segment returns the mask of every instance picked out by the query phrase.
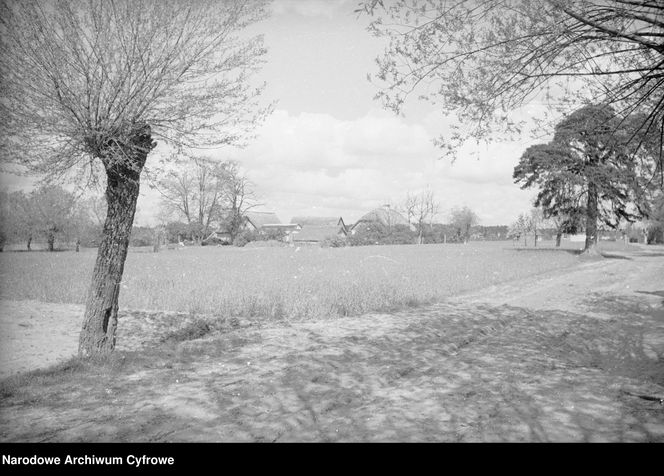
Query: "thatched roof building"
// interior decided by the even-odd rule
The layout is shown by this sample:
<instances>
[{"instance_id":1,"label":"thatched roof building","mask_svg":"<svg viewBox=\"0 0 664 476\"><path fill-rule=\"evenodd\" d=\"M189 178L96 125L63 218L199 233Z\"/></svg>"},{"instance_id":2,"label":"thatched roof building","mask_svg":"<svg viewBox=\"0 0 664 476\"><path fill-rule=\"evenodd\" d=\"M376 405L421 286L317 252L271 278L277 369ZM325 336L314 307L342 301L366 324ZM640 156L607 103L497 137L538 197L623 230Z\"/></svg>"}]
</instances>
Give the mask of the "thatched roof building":
<instances>
[{"instance_id":1,"label":"thatched roof building","mask_svg":"<svg viewBox=\"0 0 664 476\"><path fill-rule=\"evenodd\" d=\"M259 230L265 225L277 225L282 224L281 220L277 217L276 213L272 212L264 212L250 211L245 214L247 225L249 228L253 228L255 230Z\"/></svg>"},{"instance_id":2,"label":"thatched roof building","mask_svg":"<svg viewBox=\"0 0 664 476\"><path fill-rule=\"evenodd\" d=\"M387 206L382 206L384 207L376 208L363 216L353 225L353 229L361 223L375 223L377 222L389 227L389 226L402 225L410 227L411 225L405 217L396 211Z\"/></svg>"}]
</instances>

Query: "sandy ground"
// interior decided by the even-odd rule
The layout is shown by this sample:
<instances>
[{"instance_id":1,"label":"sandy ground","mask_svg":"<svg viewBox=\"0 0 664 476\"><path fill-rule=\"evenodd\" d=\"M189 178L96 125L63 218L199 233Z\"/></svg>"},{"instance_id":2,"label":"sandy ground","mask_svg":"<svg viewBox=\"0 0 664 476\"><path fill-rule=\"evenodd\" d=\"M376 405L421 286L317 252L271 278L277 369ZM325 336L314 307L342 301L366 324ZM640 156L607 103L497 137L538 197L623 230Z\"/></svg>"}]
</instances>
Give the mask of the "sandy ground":
<instances>
[{"instance_id":1,"label":"sandy ground","mask_svg":"<svg viewBox=\"0 0 664 476\"><path fill-rule=\"evenodd\" d=\"M77 341L82 322L83 307L69 304L56 304L33 301L10 301L2 300L0 306L0 379L16 373L31 370L54 364L75 354L77 350Z\"/></svg>"},{"instance_id":2,"label":"sandy ground","mask_svg":"<svg viewBox=\"0 0 664 476\"><path fill-rule=\"evenodd\" d=\"M0 441L664 441L664 406L656 398L664 398L664 249L651 247L597 261L590 260L571 270L557 271L459 296L435 305L396 312L258 328L249 327L179 344L172 361L156 362L148 368L60 392L55 399L28 403L14 396L0 402ZM1 315L3 373L9 374L50 363L74 353L82 310L75 306L4 302ZM126 313L120 318L120 349L146 348L159 339L160 316L153 313ZM168 316L174 323L185 316Z\"/></svg>"},{"instance_id":3,"label":"sandy ground","mask_svg":"<svg viewBox=\"0 0 664 476\"><path fill-rule=\"evenodd\" d=\"M46 303L35 301L14 301L0 300L0 379L22 372L44 368L65 360L77 354L79 333L82 325L84 305ZM120 326L117 337L118 343L117 350L128 351L138 350L156 343L168 332L179 327L183 327L194 318L189 314L170 312L121 310L119 314Z\"/></svg>"}]
</instances>

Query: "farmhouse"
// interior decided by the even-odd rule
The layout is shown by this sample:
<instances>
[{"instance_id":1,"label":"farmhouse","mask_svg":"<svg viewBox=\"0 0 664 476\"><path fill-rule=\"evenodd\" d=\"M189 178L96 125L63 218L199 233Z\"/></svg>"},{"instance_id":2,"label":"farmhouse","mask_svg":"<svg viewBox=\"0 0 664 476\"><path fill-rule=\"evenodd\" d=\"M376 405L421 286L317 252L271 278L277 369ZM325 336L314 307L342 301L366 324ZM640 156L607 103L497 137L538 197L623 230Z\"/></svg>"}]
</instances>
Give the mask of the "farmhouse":
<instances>
[{"instance_id":1,"label":"farmhouse","mask_svg":"<svg viewBox=\"0 0 664 476\"><path fill-rule=\"evenodd\" d=\"M292 224L298 224L302 227L309 226L338 226L343 227L343 229L347 231L348 229L342 217L294 217L290 220Z\"/></svg>"},{"instance_id":2,"label":"farmhouse","mask_svg":"<svg viewBox=\"0 0 664 476\"><path fill-rule=\"evenodd\" d=\"M259 231L266 225L280 225L283 223L281 221L274 212L263 212L251 211L246 213L245 218L245 226L247 230L254 231Z\"/></svg>"},{"instance_id":3,"label":"farmhouse","mask_svg":"<svg viewBox=\"0 0 664 476\"><path fill-rule=\"evenodd\" d=\"M268 234L272 233L279 234L279 233L283 234L283 241L288 242L292 241L291 235L297 232L302 228L299 224L295 223L286 224L281 222L275 213L271 212L247 212L245 220L245 229L263 234Z\"/></svg>"},{"instance_id":4,"label":"farmhouse","mask_svg":"<svg viewBox=\"0 0 664 476\"><path fill-rule=\"evenodd\" d=\"M324 225L320 226L313 225L309 226L305 226L298 232L292 234L292 242L298 244L319 244L328 239L340 238L344 239L347 235L347 232L344 226L330 225Z\"/></svg>"},{"instance_id":5,"label":"farmhouse","mask_svg":"<svg viewBox=\"0 0 664 476\"><path fill-rule=\"evenodd\" d=\"M325 239L344 238L348 235L348 231L342 217L293 217L290 223L299 226L299 230L294 231L291 237L291 242L299 244L321 244Z\"/></svg>"}]
</instances>

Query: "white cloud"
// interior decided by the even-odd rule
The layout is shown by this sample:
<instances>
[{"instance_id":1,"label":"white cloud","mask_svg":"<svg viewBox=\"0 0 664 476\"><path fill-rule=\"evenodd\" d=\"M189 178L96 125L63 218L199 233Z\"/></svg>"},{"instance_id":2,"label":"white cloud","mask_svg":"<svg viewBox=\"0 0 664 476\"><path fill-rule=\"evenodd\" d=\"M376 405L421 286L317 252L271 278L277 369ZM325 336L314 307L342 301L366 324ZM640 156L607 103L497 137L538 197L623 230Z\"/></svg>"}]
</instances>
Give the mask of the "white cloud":
<instances>
[{"instance_id":1,"label":"white cloud","mask_svg":"<svg viewBox=\"0 0 664 476\"><path fill-rule=\"evenodd\" d=\"M257 140L248 148L232 154L245 168L267 208L275 210L284 221L295 215L340 215L352 222L371 209L388 201L399 203L407 192L417 192L428 187L435 192L444 212L455 206L468 205L476 211L486 224L507 223L515 216L529 207L532 193L522 191L512 183L512 171L525 147L521 144L507 143L464 147L455 163L439 159L440 151L433 146L430 135L423 124L407 124L404 119L382 111L374 111L356 120L340 120L328 114L301 113L293 116L283 110L277 110L261 129Z\"/></svg>"},{"instance_id":2,"label":"white cloud","mask_svg":"<svg viewBox=\"0 0 664 476\"><path fill-rule=\"evenodd\" d=\"M342 216L348 222L353 222L370 210L388 202L396 205L403 200L407 192L415 193L427 188L432 189L441 205L441 220L446 220L451 207L467 205L476 211L484 224L509 224L518 214L529 209L534 192L520 190L512 181L512 171L528 142L464 146L455 163L439 159L440 151L433 146L430 133L424 123L407 123L404 119L378 109L354 120L340 120L328 114L303 113L292 115L284 110L277 110L257 133L257 139L245 149L210 152L219 160L234 159L238 161L254 184L264 208L275 211L283 221L297 215ZM142 225L155 224L160 198L158 192L149 189L144 179L135 223ZM3 181L4 188L11 188L6 176ZM153 165L159 160L156 156L150 159Z\"/></svg>"}]
</instances>

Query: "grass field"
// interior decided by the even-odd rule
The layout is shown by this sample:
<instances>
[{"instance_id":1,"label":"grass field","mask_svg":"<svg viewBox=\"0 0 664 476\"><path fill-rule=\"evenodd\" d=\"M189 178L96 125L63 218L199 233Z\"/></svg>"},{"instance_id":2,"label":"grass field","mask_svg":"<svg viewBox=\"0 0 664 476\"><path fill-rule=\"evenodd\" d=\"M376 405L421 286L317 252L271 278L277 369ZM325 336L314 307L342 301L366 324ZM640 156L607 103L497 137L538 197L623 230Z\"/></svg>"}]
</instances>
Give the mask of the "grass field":
<instances>
[{"instance_id":1,"label":"grass field","mask_svg":"<svg viewBox=\"0 0 664 476\"><path fill-rule=\"evenodd\" d=\"M37 365L0 380L0 442L304 441L613 441L664 442L662 355L664 351L662 249L603 243L606 259L583 256L565 250L512 248L511 243L472 243L468 245L374 247L343 249L291 248L193 248L156 254L132 250L127 264L121 327L117 352L104 361L62 357L55 366ZM81 299L96 254L91 250L80 253L1 253L2 297L14 299ZM68 306L29 301L8 303L0 349L20 348L20 359L57 354L59 345L69 345L73 355L81 318ZM395 310L341 319L305 319L374 309ZM204 316L155 311L180 306L213 314ZM270 324L225 318L224 313L249 313ZM418 308L407 308L426 299L445 301ZM483 289L449 299L443 298L471 288ZM301 322L278 321L286 317L301 317ZM155 312L130 311L138 307L151 307ZM510 280L506 286L485 286Z\"/></svg>"},{"instance_id":2,"label":"grass field","mask_svg":"<svg viewBox=\"0 0 664 476\"><path fill-rule=\"evenodd\" d=\"M208 247L167 250L157 253L131 251L127 260L120 296L121 308L172 311L276 319L303 319L327 316L356 315L371 311L386 311L438 301L454 294L573 265L579 258L568 250L553 250L542 245L537 252L532 248L525 250L514 248L512 242L477 242L466 245L414 245L343 248L254 248ZM0 297L4 299L83 304L97 250L86 250L82 252L10 252L0 254Z\"/></svg>"}]
</instances>

